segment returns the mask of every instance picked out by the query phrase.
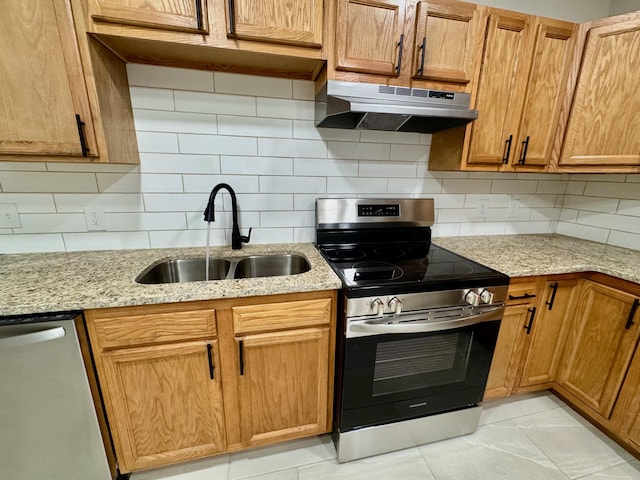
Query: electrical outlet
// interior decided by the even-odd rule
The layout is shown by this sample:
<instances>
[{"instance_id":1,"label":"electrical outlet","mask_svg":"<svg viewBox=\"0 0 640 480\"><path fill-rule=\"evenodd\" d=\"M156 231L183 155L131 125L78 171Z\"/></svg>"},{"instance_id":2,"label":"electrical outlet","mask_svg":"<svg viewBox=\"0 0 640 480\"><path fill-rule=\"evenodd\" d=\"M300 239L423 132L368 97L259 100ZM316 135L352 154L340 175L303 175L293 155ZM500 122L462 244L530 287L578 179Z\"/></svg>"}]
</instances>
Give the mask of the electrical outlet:
<instances>
[{"instance_id":1,"label":"electrical outlet","mask_svg":"<svg viewBox=\"0 0 640 480\"><path fill-rule=\"evenodd\" d=\"M487 216L488 204L489 203L487 199L480 199L477 201L476 208L476 217L485 217Z\"/></svg>"},{"instance_id":2,"label":"electrical outlet","mask_svg":"<svg viewBox=\"0 0 640 480\"><path fill-rule=\"evenodd\" d=\"M518 212L520 204L520 201L515 199L510 199L506 215L507 218L515 218L518 216Z\"/></svg>"},{"instance_id":3,"label":"electrical outlet","mask_svg":"<svg viewBox=\"0 0 640 480\"><path fill-rule=\"evenodd\" d=\"M21 223L18 214L16 204L0 204L0 228L21 228Z\"/></svg>"},{"instance_id":4,"label":"electrical outlet","mask_svg":"<svg viewBox=\"0 0 640 480\"><path fill-rule=\"evenodd\" d=\"M106 231L107 229L106 221L105 217L104 210L100 208L85 208L84 211L85 219L88 230L97 231Z\"/></svg>"}]
</instances>

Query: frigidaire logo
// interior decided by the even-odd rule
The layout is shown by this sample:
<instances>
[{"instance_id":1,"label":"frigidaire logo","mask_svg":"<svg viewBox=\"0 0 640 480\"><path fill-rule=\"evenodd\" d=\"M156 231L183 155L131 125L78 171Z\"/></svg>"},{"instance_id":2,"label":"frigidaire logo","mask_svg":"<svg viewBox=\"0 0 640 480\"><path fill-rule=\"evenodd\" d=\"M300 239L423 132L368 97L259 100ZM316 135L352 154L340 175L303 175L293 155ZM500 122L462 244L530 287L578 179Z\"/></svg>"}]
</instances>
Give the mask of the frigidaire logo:
<instances>
[{"instance_id":1,"label":"frigidaire logo","mask_svg":"<svg viewBox=\"0 0 640 480\"><path fill-rule=\"evenodd\" d=\"M420 403L412 404L408 407L411 408L415 408L427 406L427 404L426 402L422 402Z\"/></svg>"}]
</instances>

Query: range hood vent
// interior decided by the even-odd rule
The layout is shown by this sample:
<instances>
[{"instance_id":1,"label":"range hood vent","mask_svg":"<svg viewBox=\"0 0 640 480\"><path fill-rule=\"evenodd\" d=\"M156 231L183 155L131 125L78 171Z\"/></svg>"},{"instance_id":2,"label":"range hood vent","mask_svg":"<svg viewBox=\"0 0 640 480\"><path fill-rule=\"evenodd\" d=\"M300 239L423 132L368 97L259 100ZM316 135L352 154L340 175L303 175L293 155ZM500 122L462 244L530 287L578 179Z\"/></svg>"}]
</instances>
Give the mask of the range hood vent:
<instances>
[{"instance_id":1,"label":"range hood vent","mask_svg":"<svg viewBox=\"0 0 640 480\"><path fill-rule=\"evenodd\" d=\"M390 86L374 84L329 80L316 96L315 119L317 127L431 133L466 124L479 117L477 111L470 109L470 94L465 93Z\"/></svg>"}]
</instances>

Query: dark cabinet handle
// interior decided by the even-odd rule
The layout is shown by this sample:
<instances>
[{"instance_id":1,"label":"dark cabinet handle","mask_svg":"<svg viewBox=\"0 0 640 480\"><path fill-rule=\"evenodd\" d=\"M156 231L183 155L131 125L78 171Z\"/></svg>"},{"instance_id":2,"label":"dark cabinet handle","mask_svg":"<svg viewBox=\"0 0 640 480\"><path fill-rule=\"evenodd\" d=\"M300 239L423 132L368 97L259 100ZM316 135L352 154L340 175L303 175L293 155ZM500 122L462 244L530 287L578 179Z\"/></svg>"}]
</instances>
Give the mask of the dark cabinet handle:
<instances>
[{"instance_id":1,"label":"dark cabinet handle","mask_svg":"<svg viewBox=\"0 0 640 480\"><path fill-rule=\"evenodd\" d=\"M214 368L212 356L212 346L211 344L207 344L207 351L208 359L209 371L210 379L213 380L214 378Z\"/></svg>"},{"instance_id":2,"label":"dark cabinet handle","mask_svg":"<svg viewBox=\"0 0 640 480\"><path fill-rule=\"evenodd\" d=\"M530 312L530 316L527 325L524 326L524 328L527 332L527 335L530 334L531 329L533 324L536 311L536 307L533 307L527 311Z\"/></svg>"},{"instance_id":3,"label":"dark cabinet handle","mask_svg":"<svg viewBox=\"0 0 640 480\"><path fill-rule=\"evenodd\" d=\"M244 354L243 349L244 351L243 344L243 340L239 340L239 363L240 375L244 375Z\"/></svg>"},{"instance_id":4,"label":"dark cabinet handle","mask_svg":"<svg viewBox=\"0 0 640 480\"><path fill-rule=\"evenodd\" d=\"M640 303L640 301L637 297L633 302L630 313L625 326L625 329L630 329L632 325L634 325L633 319Z\"/></svg>"},{"instance_id":5,"label":"dark cabinet handle","mask_svg":"<svg viewBox=\"0 0 640 480\"><path fill-rule=\"evenodd\" d=\"M427 36L423 37L421 46L419 48L421 51L421 57L420 66L418 70L418 74L419 76L423 76L424 72L424 68L426 51L426 37Z\"/></svg>"},{"instance_id":6,"label":"dark cabinet handle","mask_svg":"<svg viewBox=\"0 0 640 480\"><path fill-rule=\"evenodd\" d=\"M524 295L518 296L508 295L508 299L511 300L527 299L534 298L537 296L535 295L525 293Z\"/></svg>"},{"instance_id":7,"label":"dark cabinet handle","mask_svg":"<svg viewBox=\"0 0 640 480\"><path fill-rule=\"evenodd\" d=\"M558 282L555 282L555 283L551 285L552 292L551 297L549 301L544 303L548 306L548 310L552 310L554 303L558 287Z\"/></svg>"},{"instance_id":8,"label":"dark cabinet handle","mask_svg":"<svg viewBox=\"0 0 640 480\"><path fill-rule=\"evenodd\" d=\"M529 142L530 138L528 135L525 140L522 143L523 148L521 156L519 160L518 159L519 164L523 165L525 164L528 147Z\"/></svg>"},{"instance_id":9,"label":"dark cabinet handle","mask_svg":"<svg viewBox=\"0 0 640 480\"><path fill-rule=\"evenodd\" d=\"M398 47L398 59L397 64L395 68L395 72L399 74L401 69L402 58L403 48L404 34L405 33L401 34L400 39L397 45Z\"/></svg>"},{"instance_id":10,"label":"dark cabinet handle","mask_svg":"<svg viewBox=\"0 0 640 480\"><path fill-rule=\"evenodd\" d=\"M87 146L85 137L84 130L85 123L81 119L80 115L76 114L75 116L78 130L81 147L83 157L87 157L89 152L89 148Z\"/></svg>"},{"instance_id":11,"label":"dark cabinet handle","mask_svg":"<svg viewBox=\"0 0 640 480\"><path fill-rule=\"evenodd\" d=\"M199 30L203 30L203 24L202 5L201 0L195 0L196 15L197 25L197 29Z\"/></svg>"},{"instance_id":12,"label":"dark cabinet handle","mask_svg":"<svg viewBox=\"0 0 640 480\"><path fill-rule=\"evenodd\" d=\"M502 160L503 163L506 164L510 161L509 160L511 149L513 139L513 135L510 135L508 139L505 142L505 149L506 153Z\"/></svg>"},{"instance_id":13,"label":"dark cabinet handle","mask_svg":"<svg viewBox=\"0 0 640 480\"><path fill-rule=\"evenodd\" d=\"M235 11L234 0L228 0L229 22L229 32L231 35L235 35Z\"/></svg>"}]
</instances>

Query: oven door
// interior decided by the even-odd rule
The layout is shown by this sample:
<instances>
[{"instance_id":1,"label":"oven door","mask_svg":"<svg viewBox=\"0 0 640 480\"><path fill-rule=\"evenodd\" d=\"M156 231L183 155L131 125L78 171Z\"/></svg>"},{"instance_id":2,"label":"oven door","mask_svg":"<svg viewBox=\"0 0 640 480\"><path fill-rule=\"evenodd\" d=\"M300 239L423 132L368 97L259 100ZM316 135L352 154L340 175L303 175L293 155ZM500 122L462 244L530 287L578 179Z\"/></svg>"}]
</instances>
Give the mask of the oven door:
<instances>
[{"instance_id":1,"label":"oven door","mask_svg":"<svg viewBox=\"0 0 640 480\"><path fill-rule=\"evenodd\" d=\"M363 427L382 424L460 409L477 404L482 400L500 325L501 313L478 323L460 321L461 327L418 333L419 328L398 325L398 330L412 333L385 333L345 339L339 411L339 427L341 432ZM393 331L393 325L380 326L383 332Z\"/></svg>"}]
</instances>

